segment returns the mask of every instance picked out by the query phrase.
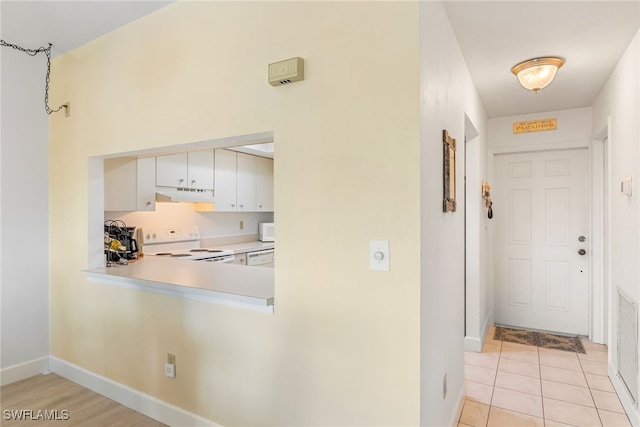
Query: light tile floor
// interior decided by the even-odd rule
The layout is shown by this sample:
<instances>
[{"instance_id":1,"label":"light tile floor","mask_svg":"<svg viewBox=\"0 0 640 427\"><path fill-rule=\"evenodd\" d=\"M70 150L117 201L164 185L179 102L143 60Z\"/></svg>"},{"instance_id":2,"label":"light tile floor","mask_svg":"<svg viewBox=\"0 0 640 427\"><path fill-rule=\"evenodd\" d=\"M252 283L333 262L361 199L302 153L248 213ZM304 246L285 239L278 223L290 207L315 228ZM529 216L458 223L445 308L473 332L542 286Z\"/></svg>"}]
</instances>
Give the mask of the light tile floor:
<instances>
[{"instance_id":1,"label":"light tile floor","mask_svg":"<svg viewBox=\"0 0 640 427\"><path fill-rule=\"evenodd\" d=\"M607 347L583 339L586 354L568 352L493 340L494 328L490 328L482 353L465 352L465 374L467 385L467 396L459 422L459 427L530 426L545 426L550 427L577 426L631 427L630 422L607 375Z\"/></svg>"}]
</instances>

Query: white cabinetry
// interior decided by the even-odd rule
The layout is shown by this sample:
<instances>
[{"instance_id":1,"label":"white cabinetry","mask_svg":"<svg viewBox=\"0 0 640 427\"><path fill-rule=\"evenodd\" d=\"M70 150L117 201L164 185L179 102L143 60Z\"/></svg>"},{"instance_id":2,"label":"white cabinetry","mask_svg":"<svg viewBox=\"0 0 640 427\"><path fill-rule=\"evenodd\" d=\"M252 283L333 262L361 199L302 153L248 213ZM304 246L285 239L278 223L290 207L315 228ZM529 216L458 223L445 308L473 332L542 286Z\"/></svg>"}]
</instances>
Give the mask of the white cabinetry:
<instances>
[{"instance_id":1,"label":"white cabinetry","mask_svg":"<svg viewBox=\"0 0 640 427\"><path fill-rule=\"evenodd\" d=\"M256 161L257 157L255 156L242 153L237 153L237 167L236 171L237 181L236 193L237 205L237 211L251 212L256 211L256 173L255 175Z\"/></svg>"},{"instance_id":2,"label":"white cabinetry","mask_svg":"<svg viewBox=\"0 0 640 427\"><path fill-rule=\"evenodd\" d=\"M236 212L236 153L228 150L218 149L215 152L215 166L214 170L215 178L215 189L214 193L215 201L215 211L230 212Z\"/></svg>"},{"instance_id":3,"label":"white cabinetry","mask_svg":"<svg viewBox=\"0 0 640 427\"><path fill-rule=\"evenodd\" d=\"M273 159L268 158L256 157L256 166L255 170L256 174L256 211L261 211L274 212L274 194Z\"/></svg>"},{"instance_id":4,"label":"white cabinetry","mask_svg":"<svg viewBox=\"0 0 640 427\"><path fill-rule=\"evenodd\" d=\"M239 254L235 254L234 257L233 264L243 265L247 265L247 257L246 253L241 253Z\"/></svg>"},{"instance_id":5,"label":"white cabinetry","mask_svg":"<svg viewBox=\"0 0 640 427\"><path fill-rule=\"evenodd\" d=\"M104 206L104 211L155 211L155 169L156 165L154 157L138 159L130 157L105 159L104 164L105 195Z\"/></svg>"},{"instance_id":6,"label":"white cabinetry","mask_svg":"<svg viewBox=\"0 0 640 427\"><path fill-rule=\"evenodd\" d=\"M157 186L170 187L193 188L199 189L213 190L214 186L214 150L207 150L160 156L156 157L156 182Z\"/></svg>"},{"instance_id":7,"label":"white cabinetry","mask_svg":"<svg viewBox=\"0 0 640 427\"><path fill-rule=\"evenodd\" d=\"M273 211L273 160L234 151L222 149L216 149L215 154L215 211L240 212Z\"/></svg>"}]
</instances>

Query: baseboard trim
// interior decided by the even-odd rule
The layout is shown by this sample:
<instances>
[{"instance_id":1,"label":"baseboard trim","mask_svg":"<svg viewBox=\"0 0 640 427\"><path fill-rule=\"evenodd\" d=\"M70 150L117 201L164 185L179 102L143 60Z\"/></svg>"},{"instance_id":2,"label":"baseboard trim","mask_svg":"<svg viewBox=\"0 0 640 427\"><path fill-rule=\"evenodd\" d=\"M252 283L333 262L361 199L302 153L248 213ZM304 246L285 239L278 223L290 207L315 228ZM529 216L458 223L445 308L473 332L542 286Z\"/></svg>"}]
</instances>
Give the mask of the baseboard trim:
<instances>
[{"instance_id":1,"label":"baseboard trim","mask_svg":"<svg viewBox=\"0 0 640 427\"><path fill-rule=\"evenodd\" d=\"M633 399L631 398L625 385L617 375L617 371L610 361L608 364L608 374L621 403L630 421L632 426L640 426L640 417L638 411L638 407L633 403Z\"/></svg>"},{"instance_id":2,"label":"baseboard trim","mask_svg":"<svg viewBox=\"0 0 640 427\"><path fill-rule=\"evenodd\" d=\"M464 339L464 350L467 351L477 352L481 352L483 344L482 345L483 341L479 338L466 336Z\"/></svg>"},{"instance_id":3,"label":"baseboard trim","mask_svg":"<svg viewBox=\"0 0 640 427\"><path fill-rule=\"evenodd\" d=\"M28 378L40 374L46 373L49 369L49 357L45 356L34 360L18 364L0 370L0 385L3 386Z\"/></svg>"},{"instance_id":4,"label":"baseboard trim","mask_svg":"<svg viewBox=\"0 0 640 427\"><path fill-rule=\"evenodd\" d=\"M113 400L136 411L170 426L193 427L222 427L218 424L192 413L127 386L87 370L79 366L54 356L49 356L49 368L52 372Z\"/></svg>"},{"instance_id":5,"label":"baseboard trim","mask_svg":"<svg viewBox=\"0 0 640 427\"><path fill-rule=\"evenodd\" d=\"M466 399L467 391L467 384L466 379L463 383L463 386L461 392L458 397L458 404L455 412L454 417L449 424L452 427L456 427L459 425L459 421L463 410Z\"/></svg>"},{"instance_id":6,"label":"baseboard trim","mask_svg":"<svg viewBox=\"0 0 640 427\"><path fill-rule=\"evenodd\" d=\"M489 320L491 318L487 317L483 326L479 337L466 336L464 339L464 345L465 351L481 352L490 326Z\"/></svg>"},{"instance_id":7,"label":"baseboard trim","mask_svg":"<svg viewBox=\"0 0 640 427\"><path fill-rule=\"evenodd\" d=\"M488 315L483 326L482 335L481 333L483 346L486 339L486 337L488 333L490 326L492 323L490 322L490 318Z\"/></svg>"}]
</instances>

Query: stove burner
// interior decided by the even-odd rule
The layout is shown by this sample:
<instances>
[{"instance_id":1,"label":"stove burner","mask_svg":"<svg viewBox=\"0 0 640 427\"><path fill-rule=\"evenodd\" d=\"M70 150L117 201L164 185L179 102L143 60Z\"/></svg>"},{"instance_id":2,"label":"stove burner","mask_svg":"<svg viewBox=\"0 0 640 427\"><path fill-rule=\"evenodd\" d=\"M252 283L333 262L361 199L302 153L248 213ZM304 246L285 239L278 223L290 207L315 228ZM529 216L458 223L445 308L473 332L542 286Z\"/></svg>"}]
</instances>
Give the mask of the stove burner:
<instances>
[{"instance_id":1,"label":"stove burner","mask_svg":"<svg viewBox=\"0 0 640 427\"><path fill-rule=\"evenodd\" d=\"M207 250L207 251L212 253L223 252L223 250L217 249L210 249L212 250Z\"/></svg>"},{"instance_id":2,"label":"stove burner","mask_svg":"<svg viewBox=\"0 0 640 427\"><path fill-rule=\"evenodd\" d=\"M177 254L172 254L169 256L174 257L187 257L191 256L190 254L186 253L181 253Z\"/></svg>"},{"instance_id":3,"label":"stove burner","mask_svg":"<svg viewBox=\"0 0 640 427\"><path fill-rule=\"evenodd\" d=\"M191 249L190 252L206 252L209 250L204 248L199 248L197 249Z\"/></svg>"}]
</instances>

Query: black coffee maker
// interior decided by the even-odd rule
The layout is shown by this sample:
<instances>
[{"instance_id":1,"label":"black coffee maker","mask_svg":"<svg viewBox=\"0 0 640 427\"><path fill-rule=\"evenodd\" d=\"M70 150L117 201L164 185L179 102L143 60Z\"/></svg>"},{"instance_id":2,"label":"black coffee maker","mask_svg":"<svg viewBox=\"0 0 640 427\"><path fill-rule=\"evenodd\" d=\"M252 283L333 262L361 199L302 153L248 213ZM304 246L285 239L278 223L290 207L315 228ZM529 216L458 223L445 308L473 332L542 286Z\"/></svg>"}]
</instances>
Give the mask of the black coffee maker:
<instances>
[{"instance_id":1,"label":"black coffee maker","mask_svg":"<svg viewBox=\"0 0 640 427\"><path fill-rule=\"evenodd\" d=\"M104 222L104 227L105 253L107 257L107 262L121 262L122 259L127 260L138 259L139 250L135 234L136 227L128 227L122 220L110 220Z\"/></svg>"}]
</instances>

